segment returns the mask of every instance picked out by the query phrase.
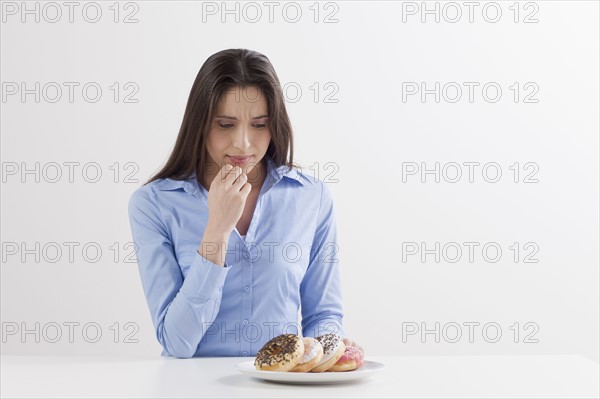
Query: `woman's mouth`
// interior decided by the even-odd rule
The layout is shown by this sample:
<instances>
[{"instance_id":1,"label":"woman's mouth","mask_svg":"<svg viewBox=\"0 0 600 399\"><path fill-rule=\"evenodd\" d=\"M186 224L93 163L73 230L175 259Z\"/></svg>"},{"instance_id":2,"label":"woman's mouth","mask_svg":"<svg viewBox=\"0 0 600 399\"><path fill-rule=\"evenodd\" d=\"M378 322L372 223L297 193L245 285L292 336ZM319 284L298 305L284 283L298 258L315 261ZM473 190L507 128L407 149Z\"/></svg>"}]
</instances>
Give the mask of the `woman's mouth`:
<instances>
[{"instance_id":1,"label":"woman's mouth","mask_svg":"<svg viewBox=\"0 0 600 399\"><path fill-rule=\"evenodd\" d=\"M228 154L228 157L233 164L236 165L242 165L247 163L251 160L253 156L252 155L246 156L229 156Z\"/></svg>"}]
</instances>

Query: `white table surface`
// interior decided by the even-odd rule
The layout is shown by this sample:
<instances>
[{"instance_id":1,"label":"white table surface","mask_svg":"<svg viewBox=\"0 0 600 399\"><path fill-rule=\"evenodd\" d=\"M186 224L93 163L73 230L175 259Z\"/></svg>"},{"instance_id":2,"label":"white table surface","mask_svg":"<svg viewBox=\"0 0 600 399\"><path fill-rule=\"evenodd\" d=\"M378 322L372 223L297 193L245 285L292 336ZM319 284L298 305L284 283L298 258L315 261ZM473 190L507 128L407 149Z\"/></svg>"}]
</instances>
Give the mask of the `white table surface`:
<instances>
[{"instance_id":1,"label":"white table surface","mask_svg":"<svg viewBox=\"0 0 600 399\"><path fill-rule=\"evenodd\" d=\"M366 359L385 363L388 367L379 373L362 380L349 383L317 386L289 385L258 380L241 373L234 367L238 362L252 360L252 357L235 357L182 359L154 357L15 356L1 356L1 398L32 397L79 397L279 397L324 397L328 398L343 397L555 397L599 397L599 364L581 356L554 356L367 356Z\"/></svg>"}]
</instances>

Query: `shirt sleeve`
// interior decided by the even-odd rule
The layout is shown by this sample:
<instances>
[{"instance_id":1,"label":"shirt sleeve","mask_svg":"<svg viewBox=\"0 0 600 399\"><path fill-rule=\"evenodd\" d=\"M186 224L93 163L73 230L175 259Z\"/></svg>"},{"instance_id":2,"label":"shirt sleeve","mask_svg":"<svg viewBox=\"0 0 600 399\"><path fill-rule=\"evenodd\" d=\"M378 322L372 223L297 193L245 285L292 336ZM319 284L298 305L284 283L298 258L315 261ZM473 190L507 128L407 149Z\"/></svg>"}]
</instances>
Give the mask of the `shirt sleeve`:
<instances>
[{"instance_id":1,"label":"shirt sleeve","mask_svg":"<svg viewBox=\"0 0 600 399\"><path fill-rule=\"evenodd\" d=\"M343 323L343 308L338 253L336 218L332 194L324 182L319 181L321 188L321 200L316 231L310 253L309 265L300 286L303 336L314 337L329 333L335 333L345 338Z\"/></svg>"},{"instance_id":2,"label":"shirt sleeve","mask_svg":"<svg viewBox=\"0 0 600 399\"><path fill-rule=\"evenodd\" d=\"M192 358L204 334L215 319L220 307L224 282L230 268L226 262L224 268L206 259L196 251L185 280L175 256L172 243L152 191L142 188L134 192L129 200L128 209L132 234L135 245L139 271L147 303L149 308L157 339L167 354L179 358Z\"/></svg>"}]
</instances>

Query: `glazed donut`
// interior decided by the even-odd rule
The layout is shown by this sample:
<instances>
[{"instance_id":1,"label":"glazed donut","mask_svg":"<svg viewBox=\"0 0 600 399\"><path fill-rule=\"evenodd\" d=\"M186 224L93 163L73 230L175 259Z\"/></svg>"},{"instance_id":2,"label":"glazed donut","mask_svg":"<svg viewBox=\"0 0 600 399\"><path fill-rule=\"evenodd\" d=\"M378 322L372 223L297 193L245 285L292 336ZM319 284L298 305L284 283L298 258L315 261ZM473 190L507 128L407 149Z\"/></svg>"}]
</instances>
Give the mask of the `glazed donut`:
<instances>
[{"instance_id":1,"label":"glazed donut","mask_svg":"<svg viewBox=\"0 0 600 399\"><path fill-rule=\"evenodd\" d=\"M273 338L266 343L257 353L254 364L257 370L268 371L275 371L286 372L293 368L301 359L304 353L304 344L302 338L294 334L283 334Z\"/></svg>"},{"instance_id":2,"label":"glazed donut","mask_svg":"<svg viewBox=\"0 0 600 399\"><path fill-rule=\"evenodd\" d=\"M314 368L319 363L322 358L324 354L323 347L319 341L312 337L303 337L304 345L304 352L303 356L296 366L289 371L294 372L306 372Z\"/></svg>"},{"instance_id":3,"label":"glazed donut","mask_svg":"<svg viewBox=\"0 0 600 399\"><path fill-rule=\"evenodd\" d=\"M329 334L325 334L316 338L316 340L320 342L324 350L324 355L316 367L309 371L311 372L322 372L328 369L336 363L341 357L344 354L346 346L342 340L342 338L335 334L331 333Z\"/></svg>"},{"instance_id":4,"label":"glazed donut","mask_svg":"<svg viewBox=\"0 0 600 399\"><path fill-rule=\"evenodd\" d=\"M364 353L357 348L352 346L347 346L341 358L330 368L325 371L332 372L338 372L349 371L357 369L362 366L364 357Z\"/></svg>"}]
</instances>

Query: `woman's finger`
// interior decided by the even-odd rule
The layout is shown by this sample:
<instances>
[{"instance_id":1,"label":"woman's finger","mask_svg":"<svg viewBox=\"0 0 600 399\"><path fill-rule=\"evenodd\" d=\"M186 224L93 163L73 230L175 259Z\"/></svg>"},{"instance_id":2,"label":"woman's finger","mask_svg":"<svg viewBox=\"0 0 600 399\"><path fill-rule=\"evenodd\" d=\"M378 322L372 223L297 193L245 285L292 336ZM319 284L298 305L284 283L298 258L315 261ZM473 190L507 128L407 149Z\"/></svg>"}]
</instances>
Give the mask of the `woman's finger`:
<instances>
[{"instance_id":1,"label":"woman's finger","mask_svg":"<svg viewBox=\"0 0 600 399\"><path fill-rule=\"evenodd\" d=\"M237 179L241 174L241 172L242 172L240 167L236 165L230 171L226 177L225 180L229 185L232 185Z\"/></svg>"},{"instance_id":2,"label":"woman's finger","mask_svg":"<svg viewBox=\"0 0 600 399\"><path fill-rule=\"evenodd\" d=\"M233 186L239 190L241 190L242 186L246 183L248 179L246 174L242 173L239 177L233 184Z\"/></svg>"}]
</instances>

